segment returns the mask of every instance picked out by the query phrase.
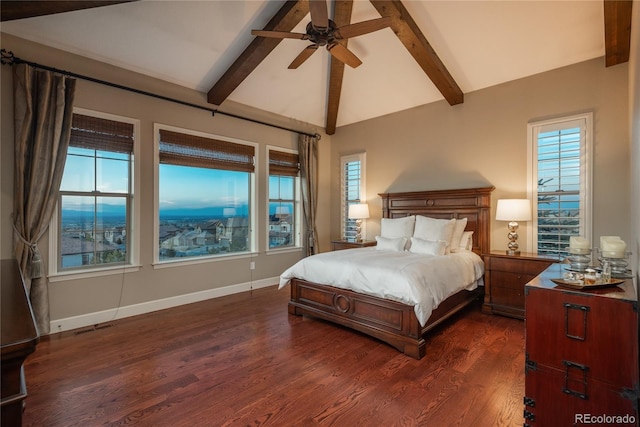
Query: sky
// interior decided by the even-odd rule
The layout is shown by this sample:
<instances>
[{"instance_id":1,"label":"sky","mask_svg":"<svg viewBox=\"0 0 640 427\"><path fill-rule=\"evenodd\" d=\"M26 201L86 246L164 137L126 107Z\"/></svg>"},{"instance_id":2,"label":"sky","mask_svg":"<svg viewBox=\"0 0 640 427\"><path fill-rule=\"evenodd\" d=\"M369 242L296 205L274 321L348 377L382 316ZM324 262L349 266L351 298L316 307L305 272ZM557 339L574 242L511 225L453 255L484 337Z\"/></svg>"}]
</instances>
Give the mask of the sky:
<instances>
[{"instance_id":1,"label":"sky","mask_svg":"<svg viewBox=\"0 0 640 427\"><path fill-rule=\"evenodd\" d=\"M160 210L180 208L189 208L196 209L206 207L231 207L248 205L248 182L249 176L243 172L227 171L160 164L159 169L159 206Z\"/></svg>"},{"instance_id":2,"label":"sky","mask_svg":"<svg viewBox=\"0 0 640 427\"><path fill-rule=\"evenodd\" d=\"M207 169L161 164L159 168L159 210L182 209L198 209L208 207L229 207L246 206L248 202L248 175L242 172ZM126 194L128 185L126 156L111 152L109 158L93 158L93 150L89 150L71 147L67 159L61 190L66 191L97 191L103 193ZM86 198L74 197L65 197L62 209L77 210L92 210L93 206ZM104 204L123 205L125 199L121 197L111 198L104 197Z\"/></svg>"}]
</instances>

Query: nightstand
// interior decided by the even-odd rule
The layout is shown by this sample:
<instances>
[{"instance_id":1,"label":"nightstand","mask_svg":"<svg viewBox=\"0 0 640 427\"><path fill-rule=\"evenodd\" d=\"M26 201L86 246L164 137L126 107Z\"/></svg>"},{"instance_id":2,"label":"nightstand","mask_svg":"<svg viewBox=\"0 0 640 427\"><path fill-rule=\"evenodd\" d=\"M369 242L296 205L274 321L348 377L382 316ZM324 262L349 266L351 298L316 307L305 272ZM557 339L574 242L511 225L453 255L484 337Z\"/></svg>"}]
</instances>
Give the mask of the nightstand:
<instances>
[{"instance_id":1,"label":"nightstand","mask_svg":"<svg viewBox=\"0 0 640 427\"><path fill-rule=\"evenodd\" d=\"M332 251L347 249L367 247L376 245L376 241L363 240L359 242L346 240L332 240Z\"/></svg>"},{"instance_id":2,"label":"nightstand","mask_svg":"<svg viewBox=\"0 0 640 427\"><path fill-rule=\"evenodd\" d=\"M499 314L524 320L525 308L524 288L526 284L552 264L559 261L558 258L524 252L519 255L508 255L503 251L494 251L483 255L485 266L485 274L484 278L485 288L484 304L481 311L490 314Z\"/></svg>"}]
</instances>

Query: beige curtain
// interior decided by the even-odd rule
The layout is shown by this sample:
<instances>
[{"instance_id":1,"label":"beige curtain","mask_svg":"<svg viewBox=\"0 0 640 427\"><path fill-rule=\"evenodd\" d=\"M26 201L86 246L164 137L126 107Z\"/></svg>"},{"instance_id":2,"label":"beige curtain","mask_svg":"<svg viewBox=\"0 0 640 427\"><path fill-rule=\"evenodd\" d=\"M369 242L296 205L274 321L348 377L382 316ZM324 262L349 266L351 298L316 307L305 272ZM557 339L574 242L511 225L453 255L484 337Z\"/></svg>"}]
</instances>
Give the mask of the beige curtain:
<instances>
[{"instance_id":1,"label":"beige curtain","mask_svg":"<svg viewBox=\"0 0 640 427\"><path fill-rule=\"evenodd\" d=\"M299 134L298 147L300 166L303 212L305 220L306 238L302 240L307 256L318 253L316 222L317 203L318 193L318 150L317 145L319 140L319 136L312 136Z\"/></svg>"},{"instance_id":2,"label":"beige curtain","mask_svg":"<svg viewBox=\"0 0 640 427\"><path fill-rule=\"evenodd\" d=\"M49 333L49 314L48 283L37 244L47 229L56 201L62 178L71 129L73 100L75 91L75 80L46 71L39 71L26 64L18 64L13 67L14 89L15 166L14 179L14 202L13 221L15 241L15 255L20 264L26 284L39 333L44 334Z\"/></svg>"}]
</instances>

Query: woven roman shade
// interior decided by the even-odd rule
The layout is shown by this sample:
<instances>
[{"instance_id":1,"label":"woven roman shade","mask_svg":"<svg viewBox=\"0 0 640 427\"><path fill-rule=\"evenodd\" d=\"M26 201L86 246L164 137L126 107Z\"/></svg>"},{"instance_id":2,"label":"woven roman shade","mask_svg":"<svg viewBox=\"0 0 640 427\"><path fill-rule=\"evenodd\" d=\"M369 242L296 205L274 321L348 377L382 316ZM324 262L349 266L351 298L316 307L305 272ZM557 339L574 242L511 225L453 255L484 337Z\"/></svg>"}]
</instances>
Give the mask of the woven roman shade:
<instances>
[{"instance_id":1,"label":"woven roman shade","mask_svg":"<svg viewBox=\"0 0 640 427\"><path fill-rule=\"evenodd\" d=\"M160 133L159 156L160 163L193 167L250 172L254 171L255 148L252 146L187 134L161 129Z\"/></svg>"},{"instance_id":2,"label":"woven roman shade","mask_svg":"<svg viewBox=\"0 0 640 427\"><path fill-rule=\"evenodd\" d=\"M298 154L271 150L269 153L269 175L290 176L298 176L300 167L299 164L299 158Z\"/></svg>"},{"instance_id":3,"label":"woven roman shade","mask_svg":"<svg viewBox=\"0 0 640 427\"><path fill-rule=\"evenodd\" d=\"M94 150L118 152L123 153L132 153L134 140L134 128L133 124L78 114L73 114L72 125L70 140L70 146Z\"/></svg>"}]
</instances>

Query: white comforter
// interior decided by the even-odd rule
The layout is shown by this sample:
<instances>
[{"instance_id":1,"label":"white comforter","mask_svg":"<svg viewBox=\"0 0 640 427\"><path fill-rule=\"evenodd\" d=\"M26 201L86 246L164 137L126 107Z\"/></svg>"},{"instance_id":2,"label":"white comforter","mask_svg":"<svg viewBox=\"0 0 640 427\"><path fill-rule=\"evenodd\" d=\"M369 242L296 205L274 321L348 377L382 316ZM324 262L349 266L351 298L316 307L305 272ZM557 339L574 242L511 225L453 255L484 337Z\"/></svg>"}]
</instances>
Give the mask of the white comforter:
<instances>
[{"instance_id":1,"label":"white comforter","mask_svg":"<svg viewBox=\"0 0 640 427\"><path fill-rule=\"evenodd\" d=\"M484 273L484 264L478 255L470 251L461 252L440 256L378 250L374 247L369 247L322 253L304 258L281 274L279 289L287 285L292 278L300 278L311 282L333 286L383 298L394 300L415 307L415 314L423 327L434 309L449 296L463 289L471 290L477 287Z\"/></svg>"}]
</instances>

